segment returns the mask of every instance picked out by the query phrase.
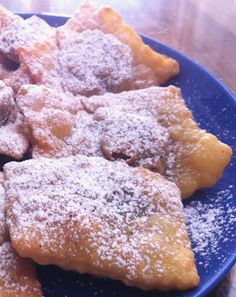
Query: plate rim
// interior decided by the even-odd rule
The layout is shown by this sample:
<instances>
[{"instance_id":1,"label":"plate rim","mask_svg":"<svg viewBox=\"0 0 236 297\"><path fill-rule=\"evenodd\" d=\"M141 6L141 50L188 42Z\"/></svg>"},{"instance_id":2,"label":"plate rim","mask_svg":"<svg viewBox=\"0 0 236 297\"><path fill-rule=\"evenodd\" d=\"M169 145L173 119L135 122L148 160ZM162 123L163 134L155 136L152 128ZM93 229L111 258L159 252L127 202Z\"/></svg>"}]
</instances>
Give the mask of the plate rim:
<instances>
[{"instance_id":1,"label":"plate rim","mask_svg":"<svg viewBox=\"0 0 236 297\"><path fill-rule=\"evenodd\" d=\"M148 46L152 47L152 44L156 44L170 51L176 55L181 57L181 58L186 60L191 63L196 67L207 74L210 78L212 80L222 89L222 91L226 93L230 99L230 104L233 104L236 110L236 94L228 87L226 83L219 78L219 77L206 67L186 54L182 51L174 48L165 43L159 41L154 38L142 33L137 32L144 42L144 43L149 42ZM194 288L189 291L177 292L182 295L178 297L184 296L182 297L203 297L210 292L220 283L236 262L236 247L234 253L229 257L220 270L211 276L210 282L207 282L202 288L200 282L198 287ZM34 15L41 17L46 21L44 17L64 19L68 19L73 15L56 14L58 13L35 12L31 13L13 12L16 14L24 18L28 18ZM197 290L196 294L193 290ZM172 290L168 293L171 294ZM190 293L192 295L187 295Z\"/></svg>"}]
</instances>

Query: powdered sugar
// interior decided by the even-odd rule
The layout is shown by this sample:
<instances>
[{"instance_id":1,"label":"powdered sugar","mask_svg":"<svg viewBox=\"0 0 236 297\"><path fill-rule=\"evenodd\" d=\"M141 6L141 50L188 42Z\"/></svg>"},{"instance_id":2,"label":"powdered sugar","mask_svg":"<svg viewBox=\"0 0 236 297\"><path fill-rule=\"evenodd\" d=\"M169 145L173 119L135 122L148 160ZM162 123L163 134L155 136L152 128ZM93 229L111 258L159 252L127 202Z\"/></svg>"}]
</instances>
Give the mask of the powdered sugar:
<instances>
[{"instance_id":1,"label":"powdered sugar","mask_svg":"<svg viewBox=\"0 0 236 297\"><path fill-rule=\"evenodd\" d=\"M17 111L15 103L13 96L13 92L11 88L6 86L1 80L0 83L0 126L3 126L8 124L9 122L12 123L15 121L16 117Z\"/></svg>"},{"instance_id":2,"label":"powdered sugar","mask_svg":"<svg viewBox=\"0 0 236 297\"><path fill-rule=\"evenodd\" d=\"M0 174L0 244L1 244L6 240L7 236L6 218L5 215L5 191L3 187L3 175L1 171Z\"/></svg>"},{"instance_id":3,"label":"powdered sugar","mask_svg":"<svg viewBox=\"0 0 236 297\"><path fill-rule=\"evenodd\" d=\"M234 239L235 235L233 232L236 221L236 209L232 202L233 197L230 188L220 191L214 195L214 203L205 203L198 200L192 202L184 208L185 211L188 228L193 245L192 245L194 252L198 254L201 258L198 264L204 267L208 272L208 268L213 265L213 258L222 258L222 245L227 245L229 238ZM223 257L222 262L225 260Z\"/></svg>"},{"instance_id":4,"label":"powdered sugar","mask_svg":"<svg viewBox=\"0 0 236 297\"><path fill-rule=\"evenodd\" d=\"M0 245L0 291L1 295L6 296L25 296L40 297L42 296L39 284L35 278L33 267L31 262L27 259L23 259L18 256L14 250L9 242L6 242Z\"/></svg>"},{"instance_id":5,"label":"powdered sugar","mask_svg":"<svg viewBox=\"0 0 236 297\"><path fill-rule=\"evenodd\" d=\"M145 89L119 93L120 94L106 94L102 96L93 96L87 99L82 98L81 101L86 111L93 114L98 108L110 106L116 109L118 105L124 108L128 108L134 113L154 118L159 124L167 129L169 134L169 141L167 147L167 156L164 162L166 171L159 171L165 174L168 180L175 182L180 189L184 198L192 195L196 189L202 188L211 187L219 178L223 173L224 168L229 163L232 153L231 148L218 140L215 136L200 129L198 125L194 120L190 110L186 106L179 89L173 86L164 88L156 87L152 87Z\"/></svg>"},{"instance_id":6,"label":"powdered sugar","mask_svg":"<svg viewBox=\"0 0 236 297\"><path fill-rule=\"evenodd\" d=\"M62 102L58 101L58 95L52 95L49 100L53 102L55 96L55 104L46 99L45 92L46 88L34 87L34 91L43 95L38 104L39 95L35 96L30 87L24 87L24 90L17 100L24 114L27 124L33 132L34 139L33 158L42 156L53 157L69 156L79 153L87 155L105 156L108 160L122 159L131 165L137 166L141 165L155 171L162 173L170 180L176 183L181 190L183 197L189 197L196 189L212 186L221 175L231 156L231 149L212 135L200 129L186 106L178 88L171 86L165 88L155 87L116 94L108 93L103 96L93 96L89 98L81 97L69 97L70 104L65 105L67 95L59 96L63 98ZM73 101L78 103L77 114L71 112L69 108ZM83 107L90 115L78 109Z\"/></svg>"},{"instance_id":7,"label":"powdered sugar","mask_svg":"<svg viewBox=\"0 0 236 297\"><path fill-rule=\"evenodd\" d=\"M60 96L58 95L51 97L47 88L32 87L26 86L20 90L17 101L23 112L25 117L25 123L29 125L36 143L33 149L33 159L42 156L58 158L60 157L81 154L88 156L104 156L110 160L124 160L130 165L137 166L141 165L156 171L163 173L165 172L165 160L167 157L167 148L169 139L169 135L167 129L160 125L153 116L140 115L132 112L126 107L119 106L114 108L110 107L98 108L96 112L92 115L80 110L80 98L74 98L74 105L72 98L68 95L68 101L66 95ZM77 106L77 113L74 114L74 106ZM63 131L63 126L66 131L68 128L68 133Z\"/></svg>"},{"instance_id":8,"label":"powdered sugar","mask_svg":"<svg viewBox=\"0 0 236 297\"><path fill-rule=\"evenodd\" d=\"M12 282L12 278L10 273L7 272L10 270L14 271L15 265L16 267L17 260L16 256L13 252L10 242L6 242L2 244L0 244L0 281L1 283L0 288L2 285L2 281L4 284L5 289L15 289L16 283Z\"/></svg>"},{"instance_id":9,"label":"powdered sugar","mask_svg":"<svg viewBox=\"0 0 236 297\"><path fill-rule=\"evenodd\" d=\"M35 83L52 87L71 92L74 95L82 94L88 96L96 94L102 94L107 91L118 92L129 88L132 81L133 74L132 57L129 47L119 41L117 38L110 34L105 34L97 29L93 31L89 30L79 33L68 30L60 30L53 36L26 49L21 50L21 57L22 61L27 67Z\"/></svg>"},{"instance_id":10,"label":"powdered sugar","mask_svg":"<svg viewBox=\"0 0 236 297\"><path fill-rule=\"evenodd\" d=\"M90 113L94 113L97 108L107 106L128 106L129 108L131 105L133 110L141 114L151 114L160 120L161 114L157 113L159 107L164 106L168 99L172 102L172 105L176 106L176 103L182 103L184 106L184 101L181 97L180 90L172 86L167 87L150 87L142 90L134 91L124 92L117 94L108 93L101 96L94 96L87 98L82 99L82 103L86 111ZM175 114L169 115L173 117L176 115ZM164 119L168 122L168 117Z\"/></svg>"},{"instance_id":11,"label":"powdered sugar","mask_svg":"<svg viewBox=\"0 0 236 297\"><path fill-rule=\"evenodd\" d=\"M132 83L132 89L146 88L152 85L157 85L165 83L171 77L179 73L179 66L177 62L169 57L162 55L155 51L145 44L132 27L126 24L120 15L110 7L97 7L87 2L81 5L78 11L76 11L73 17L66 22L62 28L72 30L76 32L82 32L87 29L94 30L100 30L105 33L110 33L120 41L128 46L132 52L134 67L134 77Z\"/></svg>"},{"instance_id":12,"label":"powdered sugar","mask_svg":"<svg viewBox=\"0 0 236 297\"><path fill-rule=\"evenodd\" d=\"M168 133L166 129L158 124L154 118L138 115L128 111L128 110L110 108L99 108L93 116L83 111L78 112L74 120L75 124L69 136L63 139L63 144L60 150L52 157L59 157L80 154L88 156L104 156L110 160L124 160L129 164L135 166L143 165L145 167L151 168L159 172L164 172L165 168L164 161L167 153ZM44 156L44 152L38 152L36 146L34 153L34 157Z\"/></svg>"},{"instance_id":13,"label":"powdered sugar","mask_svg":"<svg viewBox=\"0 0 236 297\"><path fill-rule=\"evenodd\" d=\"M17 61L19 60L19 51L22 47L26 48L35 43L48 37L53 34L54 29L49 26L46 22L37 16L33 16L25 20L18 16L8 24L1 33L0 38L0 51L5 54L11 59Z\"/></svg>"},{"instance_id":14,"label":"powdered sugar","mask_svg":"<svg viewBox=\"0 0 236 297\"><path fill-rule=\"evenodd\" d=\"M130 165L137 166L141 165L162 173L165 171L165 160L167 156L169 137L167 129L158 123L152 115L148 114L138 114L129 109L129 106L122 106L98 108L94 114L90 114L82 110L82 106L80 103L83 97L76 98L68 94L58 92L56 93L46 87L32 86L23 86L19 91L17 102L23 112L25 119L25 123L32 130L32 134L34 138L33 157L37 158L41 156L60 158L59 157L81 154L89 156L104 156L110 160L123 159Z\"/></svg>"},{"instance_id":15,"label":"powdered sugar","mask_svg":"<svg viewBox=\"0 0 236 297\"><path fill-rule=\"evenodd\" d=\"M105 34L98 30L89 30L79 33L69 30L64 31L60 34L58 40L59 51L58 60L58 69L63 90L67 90L75 94L91 95L96 94L102 94L108 91L114 92L118 92L127 86L131 83L133 74L132 63L132 56L129 47L122 43L111 34Z\"/></svg>"},{"instance_id":16,"label":"powdered sugar","mask_svg":"<svg viewBox=\"0 0 236 297\"><path fill-rule=\"evenodd\" d=\"M9 156L18 159L22 158L24 154L28 148L28 141L24 133L22 125L22 118L20 114L18 114L16 105L13 96L13 92L11 88L6 86L3 82L0 82L0 136L1 134L0 141L0 154Z\"/></svg>"},{"instance_id":17,"label":"powdered sugar","mask_svg":"<svg viewBox=\"0 0 236 297\"><path fill-rule=\"evenodd\" d=\"M164 160L167 154L167 149L169 137L168 131L156 121L154 117L150 116L149 117L136 114L131 111L126 107L126 109L117 106L114 108L99 108L96 112L94 116L99 122L103 124L103 128L101 142L101 148L106 158L110 160L123 159L130 165L138 166L141 165L152 169L159 172L164 173L165 169L165 162Z\"/></svg>"},{"instance_id":18,"label":"powdered sugar","mask_svg":"<svg viewBox=\"0 0 236 297\"><path fill-rule=\"evenodd\" d=\"M153 272L159 279L168 267L163 259L177 253L182 253L183 246L187 253L186 260L195 274L193 264L186 232L180 195L179 191L176 186L158 175L142 169L133 169L121 162L110 162L103 159L77 155L69 158L31 160L19 163L7 163L4 168L7 179L5 184L8 197L10 201L7 213L10 230L11 238L24 256L32 257L40 263L52 263L82 272L88 272L120 279L128 283L134 281L140 275L144 282L138 284L142 287L147 285ZM33 250L34 241L38 242L40 248L36 256ZM166 231L174 229L174 233ZM21 242L23 249L17 244ZM45 253L51 256L45 258ZM81 248L74 248L75 244ZM139 264L143 269L139 270ZM174 265L179 265L176 261Z\"/></svg>"},{"instance_id":19,"label":"powdered sugar","mask_svg":"<svg viewBox=\"0 0 236 297\"><path fill-rule=\"evenodd\" d=\"M2 78L5 84L13 89L15 95L18 91L21 86L25 84L29 84L33 82L32 81L26 68L22 63L19 68L17 70L13 71L9 71L5 74L3 78Z\"/></svg>"}]
</instances>

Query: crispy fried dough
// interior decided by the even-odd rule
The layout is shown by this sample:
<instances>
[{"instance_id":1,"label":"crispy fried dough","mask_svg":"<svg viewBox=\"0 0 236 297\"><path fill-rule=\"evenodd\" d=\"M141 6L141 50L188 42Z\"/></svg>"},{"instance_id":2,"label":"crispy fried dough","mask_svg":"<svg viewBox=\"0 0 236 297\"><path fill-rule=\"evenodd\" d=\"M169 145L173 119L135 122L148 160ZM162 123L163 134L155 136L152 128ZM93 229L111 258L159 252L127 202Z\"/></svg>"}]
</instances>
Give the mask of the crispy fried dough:
<instances>
[{"instance_id":1,"label":"crispy fried dough","mask_svg":"<svg viewBox=\"0 0 236 297\"><path fill-rule=\"evenodd\" d=\"M178 74L179 72L179 67L178 62L164 55L162 55L154 51L148 46L144 44L142 40L137 34L133 28L125 23L120 15L110 7L101 7L99 8L91 5L91 3L86 3L81 5L80 9L76 12L72 18L68 20L66 24L61 28L65 28L79 32L89 29L94 30L98 29L105 33L109 33L117 37L122 43L126 44L131 48L134 59L133 63L135 67L134 88L144 88L149 86L158 84L159 85L165 83L169 78Z\"/></svg>"},{"instance_id":2,"label":"crispy fried dough","mask_svg":"<svg viewBox=\"0 0 236 297\"><path fill-rule=\"evenodd\" d=\"M7 163L4 167L6 195L8 200L7 217L12 244L21 256L29 257L41 264L56 264L65 269L73 270L83 273L88 273L120 280L129 286L136 286L146 290L153 289L158 289L167 291L172 289L185 290L196 286L199 280L192 251L186 229L179 189L175 185L159 175L141 167L133 168L122 162L110 162L102 158L77 155L78 156L58 159L42 159Z\"/></svg>"},{"instance_id":3,"label":"crispy fried dough","mask_svg":"<svg viewBox=\"0 0 236 297\"><path fill-rule=\"evenodd\" d=\"M1 171L0 173L0 245L5 241L9 239L6 223L5 208L5 191L3 187L3 175Z\"/></svg>"},{"instance_id":4,"label":"crispy fried dough","mask_svg":"<svg viewBox=\"0 0 236 297\"><path fill-rule=\"evenodd\" d=\"M27 68L33 81L38 84L49 86L70 92L75 95L81 94L87 96L109 92L117 93L126 90L137 89L163 83L173 76L179 74L179 65L175 60L159 54L143 43L141 39L132 28L124 24L120 16L114 11L109 8L104 8L98 9L82 5L81 9L65 25L58 28L54 35L50 35L36 43L20 49L19 59ZM84 22L86 17L91 18L88 23ZM90 21L97 25L94 27L90 27ZM110 21L113 14L114 22ZM78 26L83 23L82 27Z\"/></svg>"},{"instance_id":5,"label":"crispy fried dough","mask_svg":"<svg viewBox=\"0 0 236 297\"><path fill-rule=\"evenodd\" d=\"M37 16L33 16L25 20L19 16L10 13L11 17L8 21L3 24L0 29L0 52L7 56L10 60L19 62L19 52L21 48L26 48L33 44L45 39L50 38L54 33L55 29L51 27L43 20ZM5 15L7 17L10 15L7 12Z\"/></svg>"},{"instance_id":6,"label":"crispy fried dough","mask_svg":"<svg viewBox=\"0 0 236 297\"><path fill-rule=\"evenodd\" d=\"M3 80L6 85L12 88L15 94L16 94L21 85L26 84L32 83L32 81L29 75L27 68L22 64L20 65L10 60L2 53L0 53L0 80Z\"/></svg>"},{"instance_id":7,"label":"crispy fried dough","mask_svg":"<svg viewBox=\"0 0 236 297\"><path fill-rule=\"evenodd\" d=\"M5 208L6 201L5 200L5 191L3 187L3 175L0 171L0 297L42 297L40 286L36 278L35 270L33 264L31 260L20 258L13 249L9 241L9 237L6 223Z\"/></svg>"},{"instance_id":8,"label":"crispy fried dough","mask_svg":"<svg viewBox=\"0 0 236 297\"><path fill-rule=\"evenodd\" d=\"M165 173L165 163L169 138L167 129L158 124L154 117L141 115L132 112L127 109L107 107L100 108L92 115L82 110L82 105L78 103L78 99L66 94L56 92L45 87L33 86L25 86L20 89L17 100L19 106L25 117L25 124L30 128L33 138L33 158L38 158L43 156L56 158L79 154L90 156L104 156L109 160L123 159L130 165L135 166L143 166L162 173Z\"/></svg>"},{"instance_id":9,"label":"crispy fried dough","mask_svg":"<svg viewBox=\"0 0 236 297\"><path fill-rule=\"evenodd\" d=\"M145 89L114 94L109 93L102 96L95 96L88 98L68 96L68 102L66 94L61 94L43 87L35 86L25 86L20 90L17 101L25 117L25 122L32 131L34 143L33 154L34 158L42 156L51 157L59 157L79 154L103 156L111 160L118 159L125 159L131 166L143 165L155 171L162 173L170 180L175 182L181 190L183 198L189 197L196 189L213 186L222 175L225 168L230 160L232 152L231 148L218 140L215 136L200 129L194 120L190 111L186 106L179 89L175 87L153 87ZM81 104L90 115L80 111ZM78 101L77 110L74 109Z\"/></svg>"},{"instance_id":10,"label":"crispy fried dough","mask_svg":"<svg viewBox=\"0 0 236 297\"><path fill-rule=\"evenodd\" d=\"M50 36L54 34L54 29L50 27L47 23L37 16L33 16L25 20L19 16L15 15L0 5L0 18L1 16L0 25L0 79L4 80L5 84L11 87L16 94L21 85L28 83L33 83L28 71L24 64L19 64L19 52L22 47L28 47L31 43L36 44L40 39L50 38Z\"/></svg>"},{"instance_id":11,"label":"crispy fried dough","mask_svg":"<svg viewBox=\"0 0 236 297\"><path fill-rule=\"evenodd\" d=\"M42 293L41 291L39 282L37 281L36 274L33 264L31 260L22 258L18 256L14 250L9 242L5 242L0 245L0 297L42 297Z\"/></svg>"},{"instance_id":12,"label":"crispy fried dough","mask_svg":"<svg viewBox=\"0 0 236 297\"><path fill-rule=\"evenodd\" d=\"M8 156L17 159L21 159L26 152L28 148L29 144L26 135L25 137L24 129L22 123L22 116L18 112L13 96L13 92L11 88L6 86L1 80L0 82L0 136L1 134L0 141L0 154Z\"/></svg>"},{"instance_id":13,"label":"crispy fried dough","mask_svg":"<svg viewBox=\"0 0 236 297\"><path fill-rule=\"evenodd\" d=\"M170 180L175 182L180 189L184 198L189 196L197 189L208 187L212 187L223 174L223 172L230 160L232 155L232 150L228 145L223 143L215 136L201 129L194 120L191 112L187 107L181 95L181 90L173 86L164 88L158 87L153 87L141 90L125 92L118 94L106 94L103 96L94 96L82 101L86 111L93 114L99 107L106 106L127 106L135 112L139 114L151 114L164 127L168 129L170 139L169 148L169 155L166 162L166 169L165 176Z\"/></svg>"}]
</instances>

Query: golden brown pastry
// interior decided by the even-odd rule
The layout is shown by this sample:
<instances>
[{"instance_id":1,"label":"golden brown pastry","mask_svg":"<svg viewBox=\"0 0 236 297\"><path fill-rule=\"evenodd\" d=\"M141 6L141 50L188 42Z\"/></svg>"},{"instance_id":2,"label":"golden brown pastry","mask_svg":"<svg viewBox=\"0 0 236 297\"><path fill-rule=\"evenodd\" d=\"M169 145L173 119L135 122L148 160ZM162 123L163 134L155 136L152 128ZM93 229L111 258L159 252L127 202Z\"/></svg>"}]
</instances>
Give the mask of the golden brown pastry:
<instances>
[{"instance_id":1,"label":"golden brown pastry","mask_svg":"<svg viewBox=\"0 0 236 297\"><path fill-rule=\"evenodd\" d=\"M81 5L78 11L76 11L73 17L67 21L67 23L62 27L62 31L65 29L73 30L77 32L82 32L86 30L100 30L105 33L109 33L115 36L123 43L129 46L132 52L134 69L134 89L142 88L157 84L158 85L165 83L170 78L178 74L179 72L179 63L173 59L154 51L148 46L144 44L142 40L137 34L133 28L125 23L120 15L116 11L109 7L97 7L88 2Z\"/></svg>"},{"instance_id":2,"label":"golden brown pastry","mask_svg":"<svg viewBox=\"0 0 236 297\"><path fill-rule=\"evenodd\" d=\"M0 23L0 52L4 54L9 60L19 62L19 52L22 47L26 48L29 46L47 38L50 38L54 33L54 28L50 27L46 22L37 16L33 16L25 20L21 17L12 13L4 8L5 7L0 6L0 15L2 19Z\"/></svg>"},{"instance_id":3,"label":"golden brown pastry","mask_svg":"<svg viewBox=\"0 0 236 297\"><path fill-rule=\"evenodd\" d=\"M19 113L13 97L13 92L11 88L6 86L1 80L0 83L0 136L1 134L0 141L0 155L5 155L17 159L21 159L26 152L28 148L29 144L26 136L24 130L22 122L22 117Z\"/></svg>"},{"instance_id":4,"label":"golden brown pastry","mask_svg":"<svg viewBox=\"0 0 236 297\"><path fill-rule=\"evenodd\" d=\"M19 56L20 62L26 66L34 83L56 88L64 91L68 91L75 95L81 94L87 96L109 92L117 93L126 90L143 88L152 85L162 84L171 77L179 73L179 66L176 61L163 55L156 53L149 47L143 43L141 39L132 28L124 24L120 16L115 12L109 8L102 8L99 10L93 7L83 4L77 14L63 26L58 28L52 35L47 36L34 44L20 47ZM114 22L107 21L112 13L114 16ZM89 22L93 22L97 26L91 27ZM84 22L87 17L90 19L88 23ZM83 27L77 26L83 23ZM93 9L94 13L90 14Z\"/></svg>"},{"instance_id":5,"label":"golden brown pastry","mask_svg":"<svg viewBox=\"0 0 236 297\"><path fill-rule=\"evenodd\" d=\"M141 165L163 174L170 180L175 182L180 189L184 198L190 196L196 189L213 186L221 176L231 157L232 151L230 147L220 141L213 135L201 130L193 119L191 112L186 106L179 89L175 87L153 87L145 89L114 94L109 93L102 96L95 96L88 98L81 97L73 98L73 96L57 92L41 86L22 86L17 98L17 102L25 117L25 124L31 129L33 138L33 157L37 158L41 156L52 157L58 157L74 155L78 153L86 155L103 156L110 160L123 159L129 164L135 166ZM82 106L89 114L81 110Z\"/></svg>"},{"instance_id":6,"label":"golden brown pastry","mask_svg":"<svg viewBox=\"0 0 236 297\"><path fill-rule=\"evenodd\" d=\"M2 33L2 32L11 22L15 21L15 20L20 18L19 16L15 15L10 11L5 8L4 6L0 5L0 33Z\"/></svg>"},{"instance_id":7,"label":"golden brown pastry","mask_svg":"<svg viewBox=\"0 0 236 297\"><path fill-rule=\"evenodd\" d=\"M37 281L35 269L31 260L22 258L18 256L14 250L9 242L5 242L0 245L0 297L41 297L43 296L41 291L39 282Z\"/></svg>"},{"instance_id":8,"label":"golden brown pastry","mask_svg":"<svg viewBox=\"0 0 236 297\"><path fill-rule=\"evenodd\" d=\"M0 174L0 246L4 241L9 240L8 232L6 224L5 207L5 191L3 187L3 175L1 171Z\"/></svg>"},{"instance_id":9,"label":"golden brown pastry","mask_svg":"<svg viewBox=\"0 0 236 297\"><path fill-rule=\"evenodd\" d=\"M7 214L10 236L14 247L22 257L29 257L41 264L55 264L65 269L107 277L120 280L130 286L136 286L146 290L157 289L168 291L173 289L184 290L195 287L199 281L194 259L186 229L182 203L179 190L175 185L159 175L143 168L132 168L122 162L110 162L102 158L77 155L78 156L58 159L41 159L7 163L4 168L6 195L8 200Z\"/></svg>"},{"instance_id":10,"label":"golden brown pastry","mask_svg":"<svg viewBox=\"0 0 236 297\"><path fill-rule=\"evenodd\" d=\"M94 96L87 99L80 99L86 111L93 114L99 107L110 106L119 106L128 107L139 114L151 114L164 127L168 129L170 139L165 174L168 180L174 181L180 189L184 198L189 196L197 189L208 187L212 187L222 175L225 168L230 161L232 154L232 150L228 145L223 143L215 136L201 129L194 120L191 112L187 107L181 95L181 90L173 86L163 88L159 87L153 87L141 90L125 92L118 94L106 94L103 96Z\"/></svg>"},{"instance_id":11,"label":"golden brown pastry","mask_svg":"<svg viewBox=\"0 0 236 297\"><path fill-rule=\"evenodd\" d=\"M100 108L92 115L82 110L82 106L77 99L62 93L56 92L45 87L41 87L34 85L22 87L19 92L17 100L19 106L23 112L25 120L25 124L31 130L32 136L33 151L32 152L33 158L46 157L60 157L81 154L89 156L103 156L109 160L125 160L130 166L143 166L162 173L165 173L165 161L167 157L167 151L169 139L169 135L167 129L158 124L154 117L142 115L132 112L127 109L107 107Z\"/></svg>"},{"instance_id":12,"label":"golden brown pastry","mask_svg":"<svg viewBox=\"0 0 236 297\"><path fill-rule=\"evenodd\" d=\"M4 80L5 84L11 87L16 94L21 85L28 83L34 83L30 77L28 70L25 65L19 62L19 52L22 46L27 48L30 44L35 43L42 39L49 37L54 33L54 29L50 27L47 23L37 16L33 16L25 20L19 16L14 14L6 9L0 5L0 75L0 79Z\"/></svg>"},{"instance_id":13,"label":"golden brown pastry","mask_svg":"<svg viewBox=\"0 0 236 297\"><path fill-rule=\"evenodd\" d=\"M0 297L42 297L40 286L36 278L36 273L33 264L31 260L20 258L16 253L12 247L9 241L9 237L6 223L5 208L5 191L2 184L3 182L3 175L0 171Z\"/></svg>"},{"instance_id":14,"label":"golden brown pastry","mask_svg":"<svg viewBox=\"0 0 236 297\"><path fill-rule=\"evenodd\" d=\"M28 73L27 69L23 64L19 66L20 65L16 64L8 59L4 54L0 53L0 80L1 80L8 86L12 88L15 94L16 94L21 85L26 84L32 83L32 81Z\"/></svg>"}]
</instances>

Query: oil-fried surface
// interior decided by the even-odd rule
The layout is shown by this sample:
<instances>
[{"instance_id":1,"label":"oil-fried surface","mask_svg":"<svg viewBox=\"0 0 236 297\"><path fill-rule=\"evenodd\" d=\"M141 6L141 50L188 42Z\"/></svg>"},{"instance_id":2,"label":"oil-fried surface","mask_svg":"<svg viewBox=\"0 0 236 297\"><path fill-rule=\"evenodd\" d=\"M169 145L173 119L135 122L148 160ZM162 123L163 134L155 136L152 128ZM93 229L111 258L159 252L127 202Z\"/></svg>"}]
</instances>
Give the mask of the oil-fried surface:
<instances>
[{"instance_id":1,"label":"oil-fried surface","mask_svg":"<svg viewBox=\"0 0 236 297\"><path fill-rule=\"evenodd\" d=\"M98 9L87 4L81 6L80 10L64 25L60 27L51 35L27 47L25 46L20 49L20 60L27 68L33 81L38 84L41 84L70 92L75 95L79 94L88 96L110 92L117 93L126 90L137 89L164 83L171 77L179 73L179 65L175 60L159 54L143 43L141 39L132 28L126 25L118 14L110 8L104 8ZM90 26L92 22L95 26Z\"/></svg>"},{"instance_id":2,"label":"oil-fried surface","mask_svg":"<svg viewBox=\"0 0 236 297\"><path fill-rule=\"evenodd\" d=\"M94 96L82 101L83 106L88 112L93 113L101 106L127 106L139 114L151 114L163 126L168 129L170 139L169 148L169 155L166 164L166 169L165 176L170 180L175 182L180 189L184 198L189 196L197 189L213 186L222 175L231 158L232 150L229 146L223 143L215 136L201 129L194 120L191 112L187 107L181 95L180 89L170 86L166 88L151 87L147 89L120 93L121 94L106 94L103 96Z\"/></svg>"},{"instance_id":3,"label":"oil-fried surface","mask_svg":"<svg viewBox=\"0 0 236 297\"><path fill-rule=\"evenodd\" d=\"M213 135L201 130L193 119L191 112L186 106L179 89L175 87L153 87L145 89L114 94L109 93L102 96L94 96L89 98L75 97L42 87L36 86L23 86L18 95L17 102L24 114L26 123L32 131L34 148L33 149L33 156L59 157L79 154L104 156L111 160L124 159L131 165L143 165L166 176L170 180L175 182L181 190L183 197L189 197L196 189L213 186L223 173L225 166L229 163L232 152L230 147L220 141ZM89 114L80 111L83 107Z\"/></svg>"},{"instance_id":4,"label":"oil-fried surface","mask_svg":"<svg viewBox=\"0 0 236 297\"><path fill-rule=\"evenodd\" d=\"M13 249L9 240L8 230L6 222L5 207L6 206L5 191L3 185L3 174L4 173L0 172L0 297L40 297L42 296L40 288L40 285L37 280L34 265L30 260L24 259L17 255Z\"/></svg>"},{"instance_id":5,"label":"oil-fried surface","mask_svg":"<svg viewBox=\"0 0 236 297\"><path fill-rule=\"evenodd\" d=\"M0 173L0 245L5 241L9 239L8 236L8 232L6 224L5 207L5 191L3 187L3 175L1 171Z\"/></svg>"},{"instance_id":6,"label":"oil-fried surface","mask_svg":"<svg viewBox=\"0 0 236 297\"><path fill-rule=\"evenodd\" d=\"M83 97L77 98L46 88L47 87L31 86L25 86L20 89L17 100L19 106L23 112L25 119L25 123L32 132L33 158L46 157L52 157L56 158L80 154L91 156L103 156L109 160L125 160L129 165L136 166L141 165L145 167L161 173L165 173L165 163L167 156L169 139L169 135L167 129L161 126L154 117L134 113L127 108L123 109L122 106L116 107L104 107L100 108L92 115L82 110L82 105L77 101Z\"/></svg>"},{"instance_id":7,"label":"oil-fried surface","mask_svg":"<svg viewBox=\"0 0 236 297\"><path fill-rule=\"evenodd\" d=\"M177 289L182 290L191 288L197 285L199 280L192 251L186 229L179 189L175 185L159 175L143 168L132 168L122 162L110 162L102 158L78 156L58 159L41 159L7 163L4 168L6 193L8 201L7 217L12 244L22 256L29 257L42 264L55 264L67 269L118 279L131 286L135 286L145 289L155 289L166 290Z\"/></svg>"},{"instance_id":8,"label":"oil-fried surface","mask_svg":"<svg viewBox=\"0 0 236 297\"><path fill-rule=\"evenodd\" d=\"M19 57L20 49L23 47L27 48L30 44L34 44L42 39L49 38L54 34L54 28L52 28L43 20L37 16L33 16L25 20L19 16L12 13L4 8L5 7L0 6L0 75L0 79L4 80L5 84L11 87L16 94L21 85L33 82L29 74L28 70L24 64L20 64Z\"/></svg>"},{"instance_id":9,"label":"oil-fried surface","mask_svg":"<svg viewBox=\"0 0 236 297\"><path fill-rule=\"evenodd\" d=\"M134 58L133 62L135 69L134 88L144 88L151 85L162 84L167 81L171 77L177 75L179 72L179 66L177 61L164 55L162 55L152 50L149 46L145 45L134 29L125 23L120 15L110 7L100 7L100 8L93 6L90 3L82 4L78 11L74 15L63 27L79 32L89 29L93 30L98 29L106 33L110 33L117 37L122 42L130 47Z\"/></svg>"},{"instance_id":10,"label":"oil-fried surface","mask_svg":"<svg viewBox=\"0 0 236 297\"><path fill-rule=\"evenodd\" d=\"M22 116L18 112L17 107L14 100L13 94L13 90L5 85L1 80L0 82L0 136L1 134L0 141L0 155L5 155L17 159L21 159L26 152L29 145L28 140L25 134L23 125L22 120Z\"/></svg>"},{"instance_id":11,"label":"oil-fried surface","mask_svg":"<svg viewBox=\"0 0 236 297\"><path fill-rule=\"evenodd\" d=\"M1 26L0 31L0 52L4 54L8 58L13 61L19 62L19 56L21 48L26 48L33 44L45 39L50 38L50 36L54 34L55 29L51 27L43 20L37 16L33 16L25 20L19 16L13 14L7 11L4 16L9 19Z\"/></svg>"},{"instance_id":12,"label":"oil-fried surface","mask_svg":"<svg viewBox=\"0 0 236 297\"><path fill-rule=\"evenodd\" d=\"M25 259L18 256L14 250L9 242L5 242L0 245L0 297L43 297L40 287L40 285L36 278L36 274L33 263L29 259Z\"/></svg>"}]
</instances>

